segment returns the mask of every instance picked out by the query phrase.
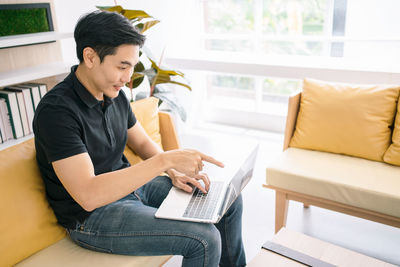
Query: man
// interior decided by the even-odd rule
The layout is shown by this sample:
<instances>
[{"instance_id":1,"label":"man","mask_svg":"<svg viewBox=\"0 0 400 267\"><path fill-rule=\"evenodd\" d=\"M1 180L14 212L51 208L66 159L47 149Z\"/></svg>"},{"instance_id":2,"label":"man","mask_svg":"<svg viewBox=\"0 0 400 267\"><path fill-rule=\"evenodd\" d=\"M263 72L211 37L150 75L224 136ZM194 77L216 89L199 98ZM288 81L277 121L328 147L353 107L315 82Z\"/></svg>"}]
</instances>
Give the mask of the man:
<instances>
[{"instance_id":1,"label":"man","mask_svg":"<svg viewBox=\"0 0 400 267\"><path fill-rule=\"evenodd\" d=\"M183 266L245 266L245 258L241 234L242 201L240 196L218 225L155 219L154 214L173 185L190 193L194 185L205 193L210 183L207 175L200 173L204 160L222 167L222 163L198 151L185 149L164 152L148 137L130 109L129 101L121 90L122 86L129 81L139 57L139 49L143 44L145 38L133 28L129 20L116 13L97 11L86 15L78 21L74 33L80 65L72 67L68 77L48 93L41 101L35 114L34 127L37 161L45 183L48 200L60 224L65 227L74 241L85 248L111 253L131 255L184 255ZM132 167L123 154L126 144L146 160ZM165 171L169 176L156 176Z\"/></svg>"}]
</instances>

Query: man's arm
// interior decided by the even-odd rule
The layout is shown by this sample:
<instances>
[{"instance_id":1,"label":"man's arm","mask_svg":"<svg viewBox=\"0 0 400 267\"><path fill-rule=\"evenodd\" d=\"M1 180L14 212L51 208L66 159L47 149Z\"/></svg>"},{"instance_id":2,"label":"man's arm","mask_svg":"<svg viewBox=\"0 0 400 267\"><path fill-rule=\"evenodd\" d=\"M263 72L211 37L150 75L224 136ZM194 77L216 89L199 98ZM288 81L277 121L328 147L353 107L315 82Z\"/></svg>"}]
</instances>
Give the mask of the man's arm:
<instances>
[{"instance_id":1,"label":"man's arm","mask_svg":"<svg viewBox=\"0 0 400 267\"><path fill-rule=\"evenodd\" d=\"M128 130L128 146L134 151L143 159L147 159L153 157L153 156L163 152L163 151L147 134L138 120L135 125ZM193 177L190 177L173 169L170 169L166 171L171 179L174 186L188 192L192 192L192 187L188 185L188 183L192 184L198 188L205 193L208 191L210 182L209 177L205 174L198 174ZM198 180L203 180L205 187L200 184ZM202 171L203 163L199 167L199 171Z\"/></svg>"},{"instance_id":2,"label":"man's arm","mask_svg":"<svg viewBox=\"0 0 400 267\"><path fill-rule=\"evenodd\" d=\"M143 185L152 179L160 173L168 169L170 164L162 154L127 168L111 172L101 174L96 176L94 172L94 168L92 162L88 153L82 153L52 163L55 173L71 196L87 211L91 211L97 208L113 202L127 195Z\"/></svg>"},{"instance_id":3,"label":"man's arm","mask_svg":"<svg viewBox=\"0 0 400 267\"><path fill-rule=\"evenodd\" d=\"M54 161L52 164L57 176L71 196L87 211L91 211L97 208L113 202L127 195L140 187L158 175L162 172L173 168L189 177L195 177L201 169L202 161L207 161L217 165L223 167L222 163L198 151L186 149L180 150L175 150L164 152L151 141L146 140L148 137L144 131L140 124L136 124L128 130L129 141L130 145L139 150L135 150L140 155L148 159L135 165L121 170L95 175L93 165L88 153L83 153L60 160ZM199 186L201 185L194 179ZM136 140L132 142L132 138Z\"/></svg>"}]
</instances>

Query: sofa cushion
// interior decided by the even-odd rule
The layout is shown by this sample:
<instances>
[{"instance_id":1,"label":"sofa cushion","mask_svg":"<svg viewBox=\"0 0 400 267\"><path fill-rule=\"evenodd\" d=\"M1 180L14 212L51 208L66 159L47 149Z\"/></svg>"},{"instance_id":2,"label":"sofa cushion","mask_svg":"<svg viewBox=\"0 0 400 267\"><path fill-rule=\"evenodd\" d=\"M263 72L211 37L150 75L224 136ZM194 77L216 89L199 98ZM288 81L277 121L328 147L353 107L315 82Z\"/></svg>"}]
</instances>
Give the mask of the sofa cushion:
<instances>
[{"instance_id":1,"label":"sofa cushion","mask_svg":"<svg viewBox=\"0 0 400 267\"><path fill-rule=\"evenodd\" d=\"M400 217L400 168L385 163L331 153L316 151L294 148L288 148L273 161L267 169L267 184L280 188L322 198L381 213L397 217Z\"/></svg>"},{"instance_id":2,"label":"sofa cushion","mask_svg":"<svg viewBox=\"0 0 400 267\"><path fill-rule=\"evenodd\" d=\"M162 149L162 144L160 132L158 111L158 107L159 99L154 97L151 97L140 100L131 103L131 107L137 119L141 124L146 132L156 144L158 144ZM124 153L130 163L133 165L141 161L141 158L126 146Z\"/></svg>"},{"instance_id":3,"label":"sofa cushion","mask_svg":"<svg viewBox=\"0 0 400 267\"><path fill-rule=\"evenodd\" d=\"M51 267L55 266L60 267L81 267L94 266L98 267L107 266L120 267L124 266L129 267L135 266L146 267L160 266L172 256L130 256L110 254L97 252L82 248L73 243L73 242L68 236L49 247L39 252L16 265L16 267Z\"/></svg>"},{"instance_id":4,"label":"sofa cushion","mask_svg":"<svg viewBox=\"0 0 400 267\"><path fill-rule=\"evenodd\" d=\"M29 256L61 239L66 236L65 230L57 224L56 218L46 199L44 185L36 162L35 155L34 141L31 139L0 152L0 193L2 200L0 203L0 209L2 214L0 222L0 266L11 266Z\"/></svg>"},{"instance_id":5,"label":"sofa cushion","mask_svg":"<svg viewBox=\"0 0 400 267\"><path fill-rule=\"evenodd\" d=\"M304 79L300 108L294 134L289 146L343 154L379 161L383 161L383 156L390 144L391 132L390 126L393 124L400 87L396 86L381 85L365 86L329 83L310 79Z\"/></svg>"},{"instance_id":6,"label":"sofa cushion","mask_svg":"<svg viewBox=\"0 0 400 267\"><path fill-rule=\"evenodd\" d=\"M397 115L396 115L394 127L392 135L392 143L389 147L387 151L385 153L383 158L385 162L395 165L400 166L400 100L399 98L397 109Z\"/></svg>"}]
</instances>

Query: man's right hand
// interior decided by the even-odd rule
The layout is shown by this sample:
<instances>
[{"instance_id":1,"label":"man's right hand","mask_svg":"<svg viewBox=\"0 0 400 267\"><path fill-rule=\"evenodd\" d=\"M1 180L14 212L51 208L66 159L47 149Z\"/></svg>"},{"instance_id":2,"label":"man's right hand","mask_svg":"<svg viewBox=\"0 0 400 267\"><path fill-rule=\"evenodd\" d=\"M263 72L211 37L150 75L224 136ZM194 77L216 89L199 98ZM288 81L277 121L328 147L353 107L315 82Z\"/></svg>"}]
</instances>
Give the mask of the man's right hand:
<instances>
[{"instance_id":1,"label":"man's right hand","mask_svg":"<svg viewBox=\"0 0 400 267\"><path fill-rule=\"evenodd\" d=\"M203 161L205 161L216 165L220 167L224 167L224 164L210 156L204 154L196 150L190 149L181 149L177 150L173 150L164 152L165 159L168 161L168 165L178 171L185 174L190 177L193 177L199 173L203 168Z\"/></svg>"}]
</instances>

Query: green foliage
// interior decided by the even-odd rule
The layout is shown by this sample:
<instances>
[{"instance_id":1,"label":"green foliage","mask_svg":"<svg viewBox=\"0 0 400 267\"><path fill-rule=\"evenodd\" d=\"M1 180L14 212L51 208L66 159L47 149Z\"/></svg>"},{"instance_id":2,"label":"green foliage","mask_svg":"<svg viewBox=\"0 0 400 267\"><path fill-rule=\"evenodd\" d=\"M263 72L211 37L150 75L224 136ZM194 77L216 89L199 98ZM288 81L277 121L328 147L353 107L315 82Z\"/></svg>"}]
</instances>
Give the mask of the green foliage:
<instances>
[{"instance_id":1,"label":"green foliage","mask_svg":"<svg viewBox=\"0 0 400 267\"><path fill-rule=\"evenodd\" d=\"M50 30L49 25L47 19L46 8L34 8L30 9L26 8L27 9L10 9L0 10L0 36L4 36L21 34L42 32L46 32Z\"/></svg>"}]
</instances>

